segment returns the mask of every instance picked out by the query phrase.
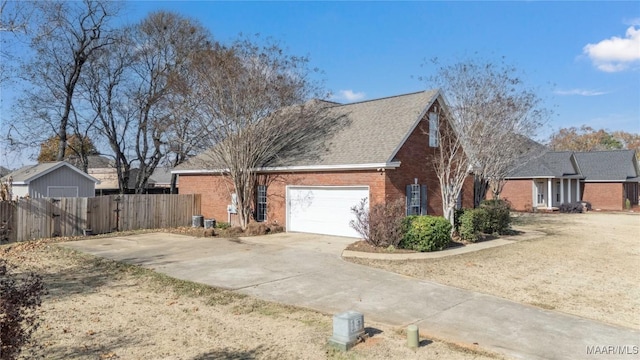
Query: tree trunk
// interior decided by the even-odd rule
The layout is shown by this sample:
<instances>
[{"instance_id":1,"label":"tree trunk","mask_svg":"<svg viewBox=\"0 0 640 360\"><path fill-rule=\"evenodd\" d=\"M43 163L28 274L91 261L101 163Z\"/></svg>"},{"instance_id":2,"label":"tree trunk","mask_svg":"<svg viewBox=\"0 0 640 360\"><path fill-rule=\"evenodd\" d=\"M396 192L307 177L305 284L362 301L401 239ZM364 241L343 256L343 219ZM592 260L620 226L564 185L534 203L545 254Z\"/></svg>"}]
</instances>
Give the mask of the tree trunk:
<instances>
[{"instance_id":1,"label":"tree trunk","mask_svg":"<svg viewBox=\"0 0 640 360\"><path fill-rule=\"evenodd\" d=\"M483 200L485 200L489 185L487 181L483 178L479 176L474 176L474 208L477 208Z\"/></svg>"},{"instance_id":2,"label":"tree trunk","mask_svg":"<svg viewBox=\"0 0 640 360\"><path fill-rule=\"evenodd\" d=\"M178 175L176 174L172 174L171 177L170 190L170 194L176 194L177 192L177 179Z\"/></svg>"}]
</instances>

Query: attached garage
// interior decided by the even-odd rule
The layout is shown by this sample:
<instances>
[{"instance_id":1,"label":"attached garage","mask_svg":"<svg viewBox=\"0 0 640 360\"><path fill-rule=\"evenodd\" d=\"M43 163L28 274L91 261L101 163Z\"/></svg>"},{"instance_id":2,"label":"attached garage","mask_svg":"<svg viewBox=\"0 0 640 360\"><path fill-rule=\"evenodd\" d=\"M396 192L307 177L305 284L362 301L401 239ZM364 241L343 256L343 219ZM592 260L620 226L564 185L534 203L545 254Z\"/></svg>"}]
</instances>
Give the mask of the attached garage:
<instances>
[{"instance_id":1,"label":"attached garage","mask_svg":"<svg viewBox=\"0 0 640 360\"><path fill-rule=\"evenodd\" d=\"M358 205L363 198L369 198L369 186L288 186L286 191L287 203L287 231L312 233L351 237L361 237L349 224L355 217L351 210L352 207Z\"/></svg>"}]
</instances>

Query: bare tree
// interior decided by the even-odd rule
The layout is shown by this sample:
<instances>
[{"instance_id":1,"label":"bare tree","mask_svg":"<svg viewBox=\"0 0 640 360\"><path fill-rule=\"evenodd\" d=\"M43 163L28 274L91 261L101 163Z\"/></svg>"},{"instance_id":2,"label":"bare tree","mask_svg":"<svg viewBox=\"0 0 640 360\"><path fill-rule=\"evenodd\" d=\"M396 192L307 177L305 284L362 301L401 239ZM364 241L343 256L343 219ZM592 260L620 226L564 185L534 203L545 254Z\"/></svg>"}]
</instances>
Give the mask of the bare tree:
<instances>
[{"instance_id":1,"label":"bare tree","mask_svg":"<svg viewBox=\"0 0 640 360\"><path fill-rule=\"evenodd\" d=\"M17 35L26 33L28 29L31 16L33 9L33 4L26 1L16 1L0 0L0 34L9 34L16 35L11 37L4 36L0 36L0 84L6 83L9 78L10 68L9 64L14 60L13 52L6 49L10 46L11 40L15 40Z\"/></svg>"},{"instance_id":2,"label":"bare tree","mask_svg":"<svg viewBox=\"0 0 640 360\"><path fill-rule=\"evenodd\" d=\"M95 53L81 82L81 88L96 120L96 127L102 137L106 140L117 174L120 193L127 193L132 162L129 147L134 120L134 111L129 104L127 92L129 66L133 60L129 50L129 45L126 41L126 32L122 32L114 45L108 48L104 48Z\"/></svg>"},{"instance_id":3,"label":"bare tree","mask_svg":"<svg viewBox=\"0 0 640 360\"><path fill-rule=\"evenodd\" d=\"M33 11L33 3L25 1L14 1L2 0L0 3L0 32L8 32L12 33L21 32L26 32L27 30L31 15Z\"/></svg>"},{"instance_id":4,"label":"bare tree","mask_svg":"<svg viewBox=\"0 0 640 360\"><path fill-rule=\"evenodd\" d=\"M138 168L134 180L135 191L139 193L145 190L151 174L172 149L170 144L178 135L184 117L180 110L186 108L183 104L187 101L188 92L182 78L186 76L187 64L193 52L202 51L211 47L211 38L208 32L197 22L174 13L156 12L150 14L138 24L123 30L115 44L96 53L89 65L89 70L82 84L101 133L106 138L115 161L121 192L126 192L134 166Z\"/></svg>"},{"instance_id":5,"label":"bare tree","mask_svg":"<svg viewBox=\"0 0 640 360\"><path fill-rule=\"evenodd\" d=\"M80 112L76 89L88 60L96 51L113 44L113 39L110 35L109 23L117 13L116 2L84 0L83 2L68 2L56 1L36 3L38 17L36 34L31 41L31 47L35 52L35 56L23 66L23 78L32 85L19 102L22 113L17 116L23 120L22 124L26 130L23 134L27 145L32 146L55 134L60 139L56 159L60 161L64 159L68 143L69 131L80 138L86 137L91 130L92 122L85 122ZM84 163L86 169L86 154L79 154Z\"/></svg>"},{"instance_id":6,"label":"bare tree","mask_svg":"<svg viewBox=\"0 0 640 360\"><path fill-rule=\"evenodd\" d=\"M196 97L202 100L198 109L199 126L211 148L200 157L203 167L218 171L229 179L231 193L235 193L240 224L244 229L251 218L253 202L259 169L282 164L284 159L311 156L323 147L323 140L341 123L341 117L335 115L320 101L305 101L315 96L322 96L321 84L310 78L314 70L308 68L308 58L287 55L278 44L268 41L262 45L250 38L242 38L229 47L219 46L211 51L198 53L195 60L193 72L198 81L194 89Z\"/></svg>"},{"instance_id":7,"label":"bare tree","mask_svg":"<svg viewBox=\"0 0 640 360\"><path fill-rule=\"evenodd\" d=\"M505 178L514 165L527 159L539 152L540 147L530 140L547 120L551 112L543 106L543 102L533 89L526 86L516 68L505 63L504 58L498 62L494 62L477 58L471 58L448 65L440 65L436 59L431 62L436 66L435 74L429 77L428 81L442 90L447 99L453 125L464 149L470 159L475 181L475 205L485 198L487 190L491 187L494 197L498 198Z\"/></svg>"},{"instance_id":8,"label":"bare tree","mask_svg":"<svg viewBox=\"0 0 640 360\"><path fill-rule=\"evenodd\" d=\"M451 125L450 121L443 121L438 124L437 129L438 148L433 159L433 164L439 183L442 201L443 216L451 223L453 231L455 209L465 180L469 173L470 159L465 152L463 146L463 137L459 135ZM441 116L437 117L441 119L445 119ZM439 115L443 115L441 110Z\"/></svg>"}]
</instances>

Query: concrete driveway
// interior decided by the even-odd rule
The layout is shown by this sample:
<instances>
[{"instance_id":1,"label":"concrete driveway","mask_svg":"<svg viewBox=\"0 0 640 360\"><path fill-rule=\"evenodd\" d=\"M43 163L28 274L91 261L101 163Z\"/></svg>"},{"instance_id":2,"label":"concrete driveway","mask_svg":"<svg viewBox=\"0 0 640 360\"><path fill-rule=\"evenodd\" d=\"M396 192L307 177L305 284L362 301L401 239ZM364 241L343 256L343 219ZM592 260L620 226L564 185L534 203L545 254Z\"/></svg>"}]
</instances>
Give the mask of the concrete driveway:
<instances>
[{"instance_id":1,"label":"concrete driveway","mask_svg":"<svg viewBox=\"0 0 640 360\"><path fill-rule=\"evenodd\" d=\"M93 239L64 243L64 246L102 257L146 267L173 277L204 283L264 299L313 309L330 314L354 309L365 314L365 319L398 326L416 323L423 332L456 342L477 343L482 347L519 359L566 359L599 358L587 353L587 348L594 346L640 346L640 331L614 326L516 303L495 297L407 277L343 261L340 256L342 251L354 239L317 235L290 233L240 239L236 241L218 238L199 238L163 233L153 233L122 237ZM621 358L635 358L638 353L626 356Z\"/></svg>"}]
</instances>

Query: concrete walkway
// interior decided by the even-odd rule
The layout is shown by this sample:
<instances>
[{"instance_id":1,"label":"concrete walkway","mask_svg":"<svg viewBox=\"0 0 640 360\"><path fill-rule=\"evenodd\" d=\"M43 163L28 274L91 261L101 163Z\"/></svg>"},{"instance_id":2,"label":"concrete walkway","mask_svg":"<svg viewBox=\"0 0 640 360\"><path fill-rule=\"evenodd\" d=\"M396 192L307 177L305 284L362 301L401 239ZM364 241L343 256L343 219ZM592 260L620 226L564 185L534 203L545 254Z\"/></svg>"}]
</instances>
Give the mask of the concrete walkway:
<instances>
[{"instance_id":1,"label":"concrete walkway","mask_svg":"<svg viewBox=\"0 0 640 360\"><path fill-rule=\"evenodd\" d=\"M628 359L637 359L639 354L622 356L588 355L587 348L595 346L627 346L633 352L633 346L640 346L640 331L611 325L508 301L500 298L416 279L343 261L339 253L354 239L303 234L282 234L263 237L244 238L239 241L213 238L196 238L164 233L157 233L114 238L93 239L64 243L64 246L103 257L147 267L174 277L203 283L232 290L267 300L309 308L331 314L348 310L356 310L365 314L365 323L369 320L403 327L409 324L417 324L422 334L429 334L460 343L477 344L481 347L518 359Z\"/></svg>"}]
</instances>

